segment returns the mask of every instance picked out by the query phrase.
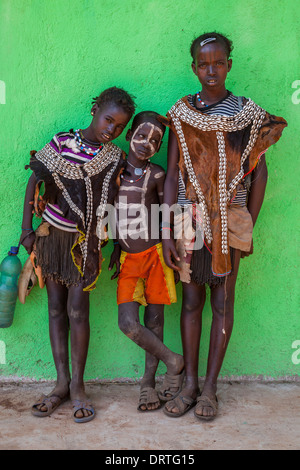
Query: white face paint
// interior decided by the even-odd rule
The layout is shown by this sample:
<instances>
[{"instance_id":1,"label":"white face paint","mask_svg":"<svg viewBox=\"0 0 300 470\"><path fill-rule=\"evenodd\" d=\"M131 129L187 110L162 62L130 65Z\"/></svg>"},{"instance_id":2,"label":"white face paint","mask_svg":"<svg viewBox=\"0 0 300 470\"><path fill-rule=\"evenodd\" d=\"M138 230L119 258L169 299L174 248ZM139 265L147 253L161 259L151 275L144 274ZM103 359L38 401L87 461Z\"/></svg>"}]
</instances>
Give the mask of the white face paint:
<instances>
[{"instance_id":1,"label":"white face paint","mask_svg":"<svg viewBox=\"0 0 300 470\"><path fill-rule=\"evenodd\" d=\"M132 137L130 145L132 151L133 151L137 158L148 159L152 157L157 151L161 142L163 135L163 131L157 126L150 122L144 122L137 127Z\"/></svg>"}]
</instances>

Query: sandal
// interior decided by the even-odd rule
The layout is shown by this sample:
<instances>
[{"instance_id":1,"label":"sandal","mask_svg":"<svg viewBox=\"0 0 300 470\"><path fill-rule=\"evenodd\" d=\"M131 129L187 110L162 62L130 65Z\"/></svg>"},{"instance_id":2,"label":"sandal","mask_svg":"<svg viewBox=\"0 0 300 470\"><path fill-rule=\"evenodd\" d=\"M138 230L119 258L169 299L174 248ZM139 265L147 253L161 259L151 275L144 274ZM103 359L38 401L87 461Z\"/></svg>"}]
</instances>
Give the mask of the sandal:
<instances>
[{"instance_id":1,"label":"sandal","mask_svg":"<svg viewBox=\"0 0 300 470\"><path fill-rule=\"evenodd\" d=\"M60 397L56 395L53 395L49 396L43 395L38 401L38 402L33 405L31 411L33 415L39 417L43 417L50 416L55 410L57 408L64 402L68 399L68 396L63 398ZM47 407L47 411L42 411L37 408L37 407L43 405Z\"/></svg>"},{"instance_id":2,"label":"sandal","mask_svg":"<svg viewBox=\"0 0 300 470\"><path fill-rule=\"evenodd\" d=\"M166 372L164 380L162 386L162 387L158 395L161 401L166 402L175 399L180 393L182 389L182 386L185 374L185 373L184 369L180 374L174 375L170 375ZM176 389L176 392L175 392L170 389Z\"/></svg>"},{"instance_id":3,"label":"sandal","mask_svg":"<svg viewBox=\"0 0 300 470\"><path fill-rule=\"evenodd\" d=\"M173 400L174 406L175 408L176 406L179 410L178 412L174 412L170 411L166 408L166 404L163 410L166 415L172 417L180 417L182 416L189 411L192 407L196 405L197 401L190 397L186 396L179 395ZM169 402L170 405L173 402Z\"/></svg>"},{"instance_id":4,"label":"sandal","mask_svg":"<svg viewBox=\"0 0 300 470\"><path fill-rule=\"evenodd\" d=\"M74 400L72 401L73 409L73 418L76 423L84 423L92 420L95 416L95 411L91 404L92 403L88 400L84 402L79 400ZM76 412L80 410L86 410L91 412L91 415L87 416L80 417L80 418L75 416Z\"/></svg>"},{"instance_id":5,"label":"sandal","mask_svg":"<svg viewBox=\"0 0 300 470\"><path fill-rule=\"evenodd\" d=\"M142 412L151 411L155 411L161 407L161 406L157 391L153 388L149 387L145 387L140 390L140 394L139 403L137 410ZM158 407L154 409L149 409L146 405L152 404L156 404L154 403L159 403ZM146 408L142 410L142 406L146 406Z\"/></svg>"},{"instance_id":6,"label":"sandal","mask_svg":"<svg viewBox=\"0 0 300 470\"><path fill-rule=\"evenodd\" d=\"M204 395L197 398L197 404L195 409L194 412L195 417L201 420L209 421L214 419L216 417L218 409L218 400L216 396L214 401L209 398L209 397ZM205 408L206 407L212 408L214 414L210 416L206 416L198 414L196 411L201 408L201 409Z\"/></svg>"}]
</instances>

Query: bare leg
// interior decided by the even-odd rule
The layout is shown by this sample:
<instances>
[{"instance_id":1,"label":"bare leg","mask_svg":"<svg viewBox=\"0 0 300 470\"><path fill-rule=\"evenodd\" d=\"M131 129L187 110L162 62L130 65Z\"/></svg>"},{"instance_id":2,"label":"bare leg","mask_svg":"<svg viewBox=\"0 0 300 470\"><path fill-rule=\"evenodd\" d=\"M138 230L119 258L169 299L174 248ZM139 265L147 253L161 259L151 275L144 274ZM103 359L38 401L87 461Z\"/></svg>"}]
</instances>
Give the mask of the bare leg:
<instances>
[{"instance_id":1,"label":"bare leg","mask_svg":"<svg viewBox=\"0 0 300 470\"><path fill-rule=\"evenodd\" d=\"M82 286L72 286L69 288L68 299L68 312L70 324L71 336L71 352L72 374L72 378L70 386L70 392L72 400L86 401L87 399L85 392L84 381L84 373L88 351L90 334L89 313L89 293L83 291ZM76 412L76 417L80 418L84 416L89 416L91 412L83 409Z\"/></svg>"},{"instance_id":2,"label":"bare leg","mask_svg":"<svg viewBox=\"0 0 300 470\"><path fill-rule=\"evenodd\" d=\"M195 282L189 283L182 283L183 289L183 294L181 318L181 333L186 376L186 382L184 387L180 394L181 397L188 397L195 400L199 393L198 376L199 349L202 324L202 313L205 302L206 295L205 290L205 286L198 286ZM167 411L175 413L180 412L173 400L165 404Z\"/></svg>"},{"instance_id":3,"label":"bare leg","mask_svg":"<svg viewBox=\"0 0 300 470\"><path fill-rule=\"evenodd\" d=\"M162 343L163 339L164 317L164 305L149 304L145 309L144 321L145 327L149 330L159 338ZM157 369L159 363L159 359L150 353L146 351L145 366L145 370L144 375L142 381L142 386L148 386L154 388L155 386L155 377Z\"/></svg>"},{"instance_id":4,"label":"bare leg","mask_svg":"<svg viewBox=\"0 0 300 470\"><path fill-rule=\"evenodd\" d=\"M70 374L69 367L68 342L68 333L69 329L67 313L67 301L68 291L66 287L47 278L46 283L48 298L49 324L49 331L53 357L57 373L57 381L55 387L48 396L57 396L64 399L69 393ZM36 408L46 413L48 407L41 405Z\"/></svg>"},{"instance_id":5,"label":"bare leg","mask_svg":"<svg viewBox=\"0 0 300 470\"><path fill-rule=\"evenodd\" d=\"M140 324L139 317L139 304L136 302L130 302L119 305L119 327L122 331L127 336L143 349L158 360L161 360L167 367L167 373L174 375L180 373L183 368L183 360L182 356L173 352L166 347L158 336L154 332Z\"/></svg>"},{"instance_id":6,"label":"bare leg","mask_svg":"<svg viewBox=\"0 0 300 470\"><path fill-rule=\"evenodd\" d=\"M233 326L234 312L234 303L235 287L238 271L241 251L235 250L234 274L226 279L226 283L211 289L211 304L213 316L210 339L209 355L208 359L207 372L203 389L202 396L206 396L214 402L217 389L217 379L222 366L228 344L230 339ZM213 408L209 406L197 406L195 413L201 416L213 416L214 412ZM225 317L224 314L224 307L225 309ZM223 333L224 328L225 334Z\"/></svg>"}]
</instances>

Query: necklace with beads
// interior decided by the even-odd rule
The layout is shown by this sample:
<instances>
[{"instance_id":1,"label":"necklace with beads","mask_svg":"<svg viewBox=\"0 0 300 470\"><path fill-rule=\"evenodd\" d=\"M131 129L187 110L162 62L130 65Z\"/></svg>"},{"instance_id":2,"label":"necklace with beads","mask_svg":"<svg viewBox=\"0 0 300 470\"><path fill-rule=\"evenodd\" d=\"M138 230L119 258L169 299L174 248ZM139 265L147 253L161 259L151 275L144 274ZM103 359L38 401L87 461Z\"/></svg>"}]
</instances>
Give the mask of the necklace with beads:
<instances>
[{"instance_id":1,"label":"necklace with beads","mask_svg":"<svg viewBox=\"0 0 300 470\"><path fill-rule=\"evenodd\" d=\"M200 105L207 107L209 105L205 104L205 102L201 99L200 94L200 90L196 95L197 101L198 101Z\"/></svg>"},{"instance_id":2,"label":"necklace with beads","mask_svg":"<svg viewBox=\"0 0 300 470\"><path fill-rule=\"evenodd\" d=\"M94 150L86 145L82 140L80 133L82 132L79 129L75 131L75 141L80 150L88 155L93 156L93 157L97 155L102 150L103 146L101 143L98 149Z\"/></svg>"},{"instance_id":3,"label":"necklace with beads","mask_svg":"<svg viewBox=\"0 0 300 470\"><path fill-rule=\"evenodd\" d=\"M145 168L147 167L147 162L146 165L143 167L136 167L127 160L127 164L128 164L132 167L134 168L134 174L137 176L142 176L144 173Z\"/></svg>"},{"instance_id":4,"label":"necklace with beads","mask_svg":"<svg viewBox=\"0 0 300 470\"><path fill-rule=\"evenodd\" d=\"M135 183L142 179L146 173L147 172L148 164L146 166L142 172L141 176L135 180L131 179L126 179L122 173L121 175L121 179L122 179L127 182L131 183Z\"/></svg>"}]
</instances>

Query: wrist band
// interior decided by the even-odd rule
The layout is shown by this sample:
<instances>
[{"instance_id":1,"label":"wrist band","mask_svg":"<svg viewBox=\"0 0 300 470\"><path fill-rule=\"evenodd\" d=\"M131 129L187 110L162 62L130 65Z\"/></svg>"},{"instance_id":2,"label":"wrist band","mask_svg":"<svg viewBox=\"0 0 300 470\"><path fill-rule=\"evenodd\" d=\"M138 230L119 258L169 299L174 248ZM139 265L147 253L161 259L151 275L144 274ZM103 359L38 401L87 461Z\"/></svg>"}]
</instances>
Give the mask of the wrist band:
<instances>
[{"instance_id":1,"label":"wrist band","mask_svg":"<svg viewBox=\"0 0 300 470\"><path fill-rule=\"evenodd\" d=\"M22 231L33 231L33 228L23 228L22 226Z\"/></svg>"}]
</instances>

